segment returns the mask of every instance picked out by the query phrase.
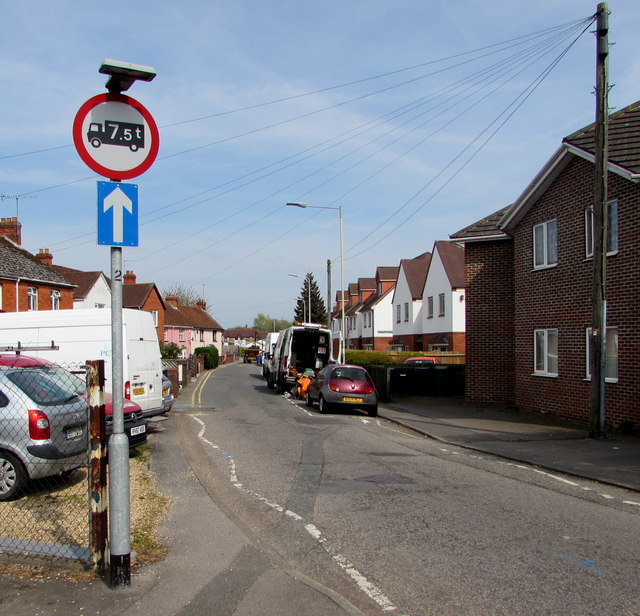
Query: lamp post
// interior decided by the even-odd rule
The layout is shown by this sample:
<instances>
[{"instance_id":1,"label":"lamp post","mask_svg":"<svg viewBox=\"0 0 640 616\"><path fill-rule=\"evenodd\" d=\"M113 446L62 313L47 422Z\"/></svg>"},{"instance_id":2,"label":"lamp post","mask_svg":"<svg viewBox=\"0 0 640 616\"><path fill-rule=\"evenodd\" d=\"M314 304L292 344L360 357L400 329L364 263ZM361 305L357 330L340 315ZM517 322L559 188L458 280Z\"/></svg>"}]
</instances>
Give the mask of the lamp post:
<instances>
[{"instance_id":1,"label":"lamp post","mask_svg":"<svg viewBox=\"0 0 640 616\"><path fill-rule=\"evenodd\" d=\"M334 210L338 211L339 215L340 252L340 264L341 286L340 298L341 302L341 326L340 349L340 361L344 363L345 357L345 338L346 334L345 321L344 283L344 251L343 226L342 207L310 205L302 202L289 202L285 205L302 208ZM330 309L329 305L327 308Z\"/></svg>"},{"instance_id":2,"label":"lamp post","mask_svg":"<svg viewBox=\"0 0 640 616\"><path fill-rule=\"evenodd\" d=\"M308 295L307 310L308 318L307 322L311 322L311 277L307 274L304 276L307 280L308 288ZM302 276L295 274L288 274L288 276L299 278ZM302 299L304 306L305 302L304 299ZM304 312L303 315L304 317Z\"/></svg>"}]
</instances>

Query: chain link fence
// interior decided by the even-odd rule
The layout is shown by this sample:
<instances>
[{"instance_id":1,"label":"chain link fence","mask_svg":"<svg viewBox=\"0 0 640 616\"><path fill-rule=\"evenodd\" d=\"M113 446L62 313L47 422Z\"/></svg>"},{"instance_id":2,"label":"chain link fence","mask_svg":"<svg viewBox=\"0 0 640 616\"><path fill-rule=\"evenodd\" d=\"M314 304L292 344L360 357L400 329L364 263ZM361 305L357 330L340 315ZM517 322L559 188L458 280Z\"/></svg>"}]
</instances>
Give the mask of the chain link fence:
<instances>
[{"instance_id":1,"label":"chain link fence","mask_svg":"<svg viewBox=\"0 0 640 616\"><path fill-rule=\"evenodd\" d=\"M0 552L74 559L90 562L89 487L89 429L88 394L85 379L49 362L20 357L2 356L0 363Z\"/></svg>"}]
</instances>

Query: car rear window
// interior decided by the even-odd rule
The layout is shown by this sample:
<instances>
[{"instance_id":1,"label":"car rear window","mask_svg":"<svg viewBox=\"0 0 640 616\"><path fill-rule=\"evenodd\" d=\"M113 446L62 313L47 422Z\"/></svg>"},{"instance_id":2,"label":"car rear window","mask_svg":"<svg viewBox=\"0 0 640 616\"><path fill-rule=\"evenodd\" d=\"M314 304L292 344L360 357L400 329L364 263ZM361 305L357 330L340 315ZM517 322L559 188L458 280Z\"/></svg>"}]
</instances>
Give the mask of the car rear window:
<instances>
[{"instance_id":1,"label":"car rear window","mask_svg":"<svg viewBox=\"0 0 640 616\"><path fill-rule=\"evenodd\" d=\"M39 369L21 368L7 373L8 380L24 392L33 401L37 404L45 406L52 406L70 402L78 398L77 394L68 387L64 387L54 380L49 377Z\"/></svg>"},{"instance_id":2,"label":"car rear window","mask_svg":"<svg viewBox=\"0 0 640 616\"><path fill-rule=\"evenodd\" d=\"M331 379L346 379L354 381L368 381L369 379L368 374L363 370L356 368L338 368L333 371L331 375Z\"/></svg>"}]
</instances>

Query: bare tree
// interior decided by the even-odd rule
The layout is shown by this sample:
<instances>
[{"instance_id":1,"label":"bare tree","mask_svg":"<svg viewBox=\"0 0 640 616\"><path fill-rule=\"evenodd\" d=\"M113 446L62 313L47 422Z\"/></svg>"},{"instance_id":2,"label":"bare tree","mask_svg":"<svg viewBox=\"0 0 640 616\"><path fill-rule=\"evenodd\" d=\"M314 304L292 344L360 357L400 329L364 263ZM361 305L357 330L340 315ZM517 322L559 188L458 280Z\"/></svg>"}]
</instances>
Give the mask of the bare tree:
<instances>
[{"instance_id":1,"label":"bare tree","mask_svg":"<svg viewBox=\"0 0 640 616\"><path fill-rule=\"evenodd\" d=\"M162 289L162 294L164 298L171 296L176 296L180 305L195 307L198 301L205 301L195 289L178 282L179 283L173 283Z\"/></svg>"}]
</instances>

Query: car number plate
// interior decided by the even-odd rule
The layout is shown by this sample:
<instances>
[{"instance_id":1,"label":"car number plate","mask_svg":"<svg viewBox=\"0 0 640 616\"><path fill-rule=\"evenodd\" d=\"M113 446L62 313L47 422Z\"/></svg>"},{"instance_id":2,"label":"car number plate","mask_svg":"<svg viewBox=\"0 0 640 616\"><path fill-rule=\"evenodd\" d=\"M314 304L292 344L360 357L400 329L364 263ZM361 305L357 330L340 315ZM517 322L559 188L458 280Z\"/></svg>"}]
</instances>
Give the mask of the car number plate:
<instances>
[{"instance_id":1,"label":"car number plate","mask_svg":"<svg viewBox=\"0 0 640 616\"><path fill-rule=\"evenodd\" d=\"M363 402L363 398L357 397L343 397L343 401L346 402L354 402L361 403Z\"/></svg>"},{"instance_id":2,"label":"car number plate","mask_svg":"<svg viewBox=\"0 0 640 616\"><path fill-rule=\"evenodd\" d=\"M144 425L140 425L142 426L133 427L130 432L131 436L133 436L147 432L146 431L146 426Z\"/></svg>"},{"instance_id":3,"label":"car number plate","mask_svg":"<svg viewBox=\"0 0 640 616\"><path fill-rule=\"evenodd\" d=\"M66 430L65 435L66 440L71 440L76 439L80 437L84 434L84 430L83 427L77 427L75 428L71 428Z\"/></svg>"},{"instance_id":4,"label":"car number plate","mask_svg":"<svg viewBox=\"0 0 640 616\"><path fill-rule=\"evenodd\" d=\"M141 387L137 388L133 388L133 395L143 395L145 392L144 387Z\"/></svg>"}]
</instances>

